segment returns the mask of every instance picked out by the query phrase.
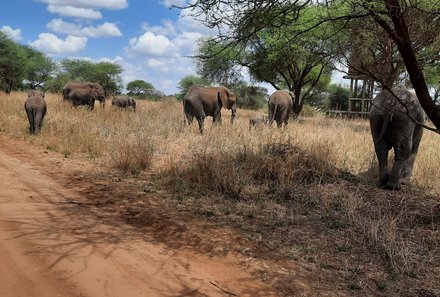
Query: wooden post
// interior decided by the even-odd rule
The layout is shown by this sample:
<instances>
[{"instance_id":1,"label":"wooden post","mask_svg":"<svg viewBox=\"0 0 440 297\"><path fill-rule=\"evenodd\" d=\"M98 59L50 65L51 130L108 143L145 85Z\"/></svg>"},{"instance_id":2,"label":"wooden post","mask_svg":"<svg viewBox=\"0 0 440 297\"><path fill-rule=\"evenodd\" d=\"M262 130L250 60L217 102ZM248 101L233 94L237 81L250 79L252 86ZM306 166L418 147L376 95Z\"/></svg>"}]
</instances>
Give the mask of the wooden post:
<instances>
[{"instance_id":1,"label":"wooden post","mask_svg":"<svg viewBox=\"0 0 440 297\"><path fill-rule=\"evenodd\" d=\"M351 111L352 109L352 103L351 99L353 96L353 78L351 78L350 81L350 88L348 102L348 111Z\"/></svg>"}]
</instances>

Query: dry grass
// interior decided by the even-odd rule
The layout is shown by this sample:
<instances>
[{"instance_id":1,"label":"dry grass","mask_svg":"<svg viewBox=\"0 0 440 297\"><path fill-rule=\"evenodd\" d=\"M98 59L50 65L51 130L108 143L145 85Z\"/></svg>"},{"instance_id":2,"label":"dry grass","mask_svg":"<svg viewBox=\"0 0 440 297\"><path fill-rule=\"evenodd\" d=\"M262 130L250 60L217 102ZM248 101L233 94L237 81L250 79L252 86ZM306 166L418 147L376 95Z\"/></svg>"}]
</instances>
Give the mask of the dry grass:
<instances>
[{"instance_id":1,"label":"dry grass","mask_svg":"<svg viewBox=\"0 0 440 297\"><path fill-rule=\"evenodd\" d=\"M137 112L116 111L108 106L103 110L74 109L63 103L59 95L47 95L48 113L41 134L33 137L27 133L27 122L23 108L25 94L15 93L10 95L0 94L0 128L2 132L62 153L66 156L86 156L107 167L115 167L126 173L137 174L145 169L158 174L159 179L176 193L170 203L235 228L269 251L285 259L289 259L309 273L316 290L322 292L334 290L348 295L435 296L430 294L440 294L440 228L440 204L438 182L440 178L440 136L426 131L422 141L413 177L413 184L399 192L387 192L376 188L376 162L367 120L354 120L328 119L322 116L304 117L290 123L286 129L266 128L248 130L248 118L255 112L239 110L236 125L229 125L230 113L223 111L224 125L210 128L209 119L205 135L200 135L196 126L183 127L182 105L176 102L138 102ZM287 295L300 286L288 275L278 281L278 288ZM321 276L312 280L315 273Z\"/></svg>"}]
</instances>

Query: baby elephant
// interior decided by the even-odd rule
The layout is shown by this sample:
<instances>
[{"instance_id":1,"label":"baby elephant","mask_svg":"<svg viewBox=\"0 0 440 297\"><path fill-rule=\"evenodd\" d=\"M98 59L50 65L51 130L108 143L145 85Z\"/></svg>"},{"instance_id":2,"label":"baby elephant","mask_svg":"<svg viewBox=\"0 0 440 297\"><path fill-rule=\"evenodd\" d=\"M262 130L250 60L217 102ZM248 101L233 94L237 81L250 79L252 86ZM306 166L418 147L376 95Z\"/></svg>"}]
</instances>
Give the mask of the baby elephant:
<instances>
[{"instance_id":1,"label":"baby elephant","mask_svg":"<svg viewBox=\"0 0 440 297\"><path fill-rule=\"evenodd\" d=\"M264 114L254 114L249 120L249 129L252 129L253 127L262 126L268 124L268 115Z\"/></svg>"},{"instance_id":2,"label":"baby elephant","mask_svg":"<svg viewBox=\"0 0 440 297\"><path fill-rule=\"evenodd\" d=\"M127 108L132 107L135 111L136 109L136 103L134 99L125 95L117 95L119 96L114 96L112 100L112 106L116 106L115 107L127 109Z\"/></svg>"},{"instance_id":3,"label":"baby elephant","mask_svg":"<svg viewBox=\"0 0 440 297\"><path fill-rule=\"evenodd\" d=\"M30 128L29 130L31 134L36 134L40 131L44 117L46 113L47 109L47 105L44 99L44 93L40 91L34 90L28 91L28 97L26 101L24 106L26 111L29 122Z\"/></svg>"}]
</instances>

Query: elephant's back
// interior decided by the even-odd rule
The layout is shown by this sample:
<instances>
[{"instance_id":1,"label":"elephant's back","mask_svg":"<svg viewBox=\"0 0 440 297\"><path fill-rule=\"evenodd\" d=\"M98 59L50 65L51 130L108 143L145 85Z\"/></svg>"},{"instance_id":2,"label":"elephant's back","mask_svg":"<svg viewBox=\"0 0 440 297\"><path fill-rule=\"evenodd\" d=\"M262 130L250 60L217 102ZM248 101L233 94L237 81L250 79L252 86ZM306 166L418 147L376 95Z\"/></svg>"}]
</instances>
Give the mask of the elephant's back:
<instances>
[{"instance_id":1,"label":"elephant's back","mask_svg":"<svg viewBox=\"0 0 440 297\"><path fill-rule=\"evenodd\" d=\"M292 101L291 97L288 92L289 91L281 90L276 90L269 98L269 104L280 105L278 104L286 105L284 106L292 105Z\"/></svg>"},{"instance_id":2,"label":"elephant's back","mask_svg":"<svg viewBox=\"0 0 440 297\"><path fill-rule=\"evenodd\" d=\"M46 103L43 97L35 95L30 97L25 101L25 108L28 109L37 108L41 108L46 107Z\"/></svg>"},{"instance_id":3,"label":"elephant's back","mask_svg":"<svg viewBox=\"0 0 440 297\"><path fill-rule=\"evenodd\" d=\"M128 101L129 97L125 95L116 95L118 96L114 96L112 100L112 102L119 102Z\"/></svg>"},{"instance_id":4,"label":"elephant's back","mask_svg":"<svg viewBox=\"0 0 440 297\"><path fill-rule=\"evenodd\" d=\"M400 99L395 98L392 93L387 90L382 91L374 98L372 107L371 112L376 113L401 112L405 113L407 110L407 108L410 109L410 112L417 113L417 110L421 109L420 105L416 96L413 92L409 91L406 87L400 86L392 88L392 92Z\"/></svg>"}]
</instances>

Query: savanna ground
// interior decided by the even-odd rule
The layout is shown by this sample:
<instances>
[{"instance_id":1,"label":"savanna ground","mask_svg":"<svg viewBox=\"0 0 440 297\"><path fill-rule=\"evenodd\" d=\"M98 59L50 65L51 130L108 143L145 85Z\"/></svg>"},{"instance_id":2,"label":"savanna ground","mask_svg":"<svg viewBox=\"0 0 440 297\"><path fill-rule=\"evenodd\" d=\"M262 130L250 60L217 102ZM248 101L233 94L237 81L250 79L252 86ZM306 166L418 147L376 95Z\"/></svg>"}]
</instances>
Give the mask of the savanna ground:
<instances>
[{"instance_id":1,"label":"savanna ground","mask_svg":"<svg viewBox=\"0 0 440 297\"><path fill-rule=\"evenodd\" d=\"M0 94L0 131L3 136L23 140L30 145L63 155L65 159L76 160L85 164L66 173L71 175L69 187L81 184L78 190L87 200L81 204L100 209L96 216L131 225L140 233L149 234L155 239L171 247L187 246L202 254L219 257L238 255L243 259L242 265L285 296L440 296L440 190L437 185L440 175L440 136L426 130L417 159L412 184L397 192L381 190L376 187L376 162L367 120L331 119L312 113L289 123L287 129L261 128L249 130L248 119L253 111L239 110L236 123L229 125L230 111L223 111L223 126L211 127L209 117L205 135L200 135L196 126L184 127L181 103L171 101L155 102L138 101L137 112L113 110L108 101L106 108L89 111L82 108L74 109L63 103L59 95L47 95L48 109L42 133L35 137L27 133L28 125L23 106L26 95L22 93ZM89 181L89 186L84 187L84 181Z\"/></svg>"}]
</instances>

